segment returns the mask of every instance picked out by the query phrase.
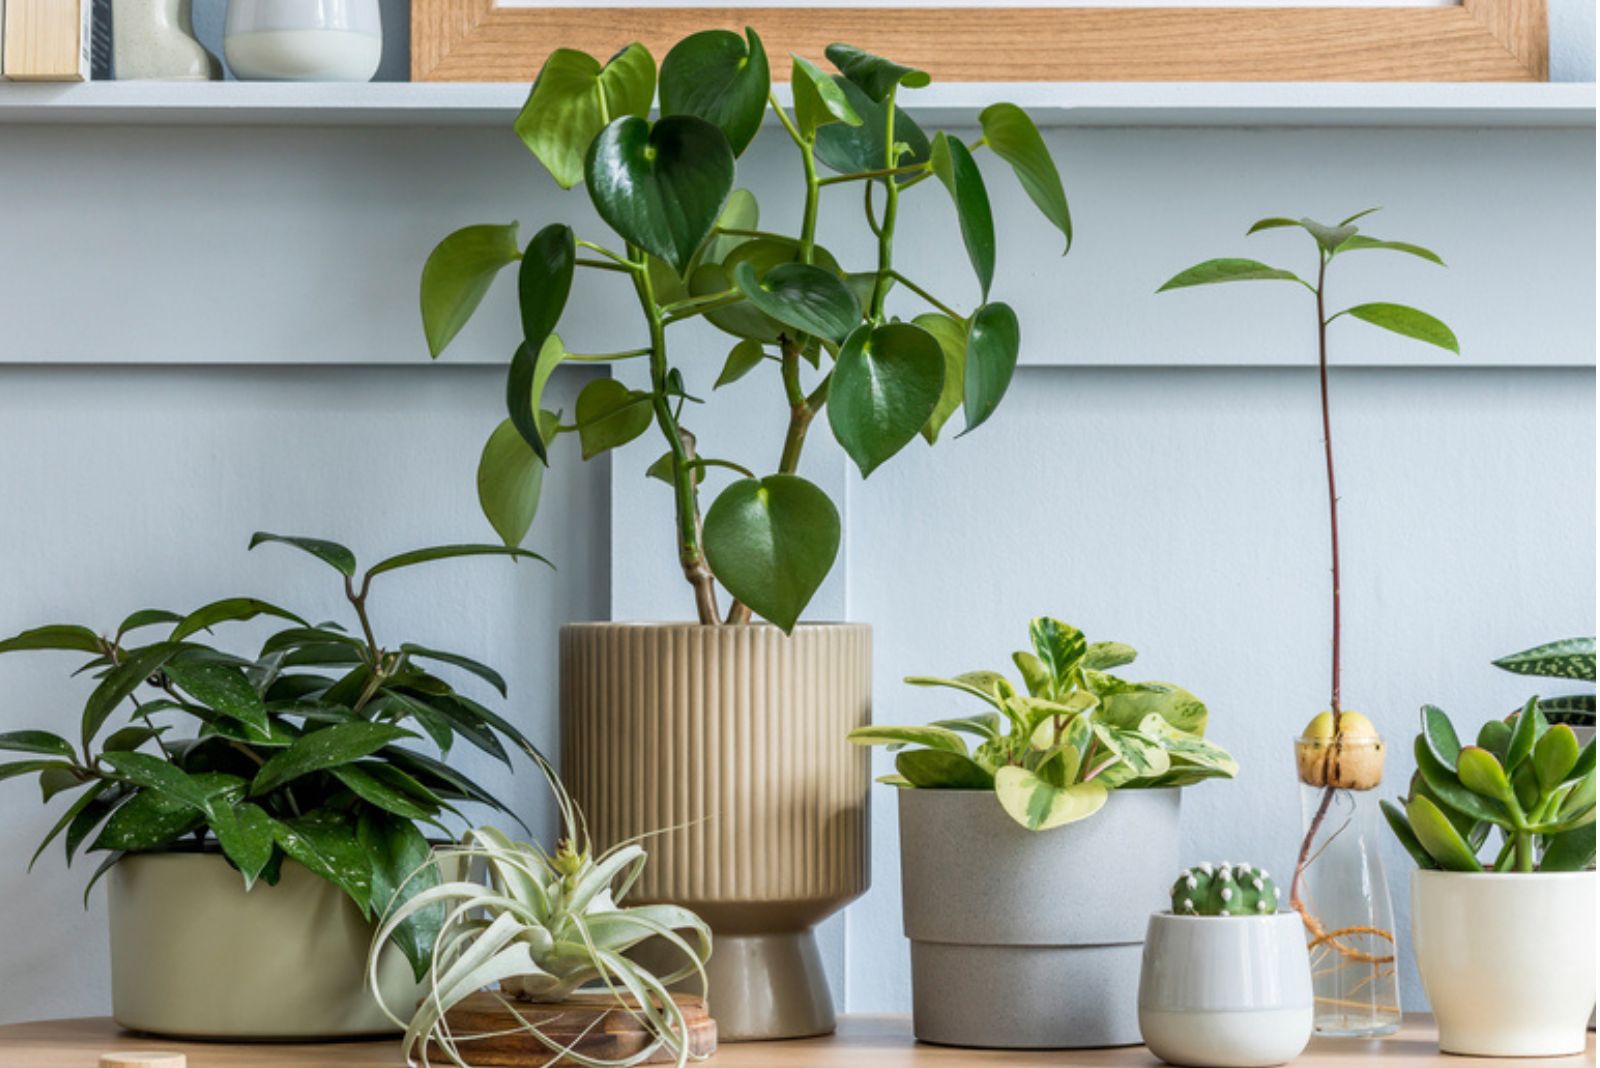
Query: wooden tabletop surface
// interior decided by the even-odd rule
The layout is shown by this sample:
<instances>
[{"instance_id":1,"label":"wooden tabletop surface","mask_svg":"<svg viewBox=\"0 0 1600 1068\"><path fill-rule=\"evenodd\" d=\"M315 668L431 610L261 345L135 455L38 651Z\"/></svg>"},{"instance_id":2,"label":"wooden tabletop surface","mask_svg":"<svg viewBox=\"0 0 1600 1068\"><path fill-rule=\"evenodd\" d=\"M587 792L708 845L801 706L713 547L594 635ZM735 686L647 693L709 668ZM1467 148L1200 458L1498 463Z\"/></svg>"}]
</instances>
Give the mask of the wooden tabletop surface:
<instances>
[{"instance_id":1,"label":"wooden tabletop surface","mask_svg":"<svg viewBox=\"0 0 1600 1068\"><path fill-rule=\"evenodd\" d=\"M916 1044L911 1037L909 1016L845 1016L837 1034L825 1038L763 1043L725 1044L708 1064L715 1068L951 1068L962 1065L999 1066L1083 1066L1087 1068L1143 1068L1160 1063L1141 1047L1101 1050L1024 1052L971 1050ZM46 1021L0 1026L0 1065L4 1068L95 1068L100 1053L116 1050L171 1050L187 1053L189 1068L395 1068L402 1064L395 1041L300 1045L231 1045L148 1039L121 1032L108 1018ZM1585 1055L1566 1058L1482 1061L1439 1057L1430 1019L1412 1015L1398 1034L1379 1040L1315 1039L1295 1068L1350 1068L1379 1061L1387 1068L1448 1064L1469 1068L1474 1065L1523 1065L1546 1068L1596 1063L1593 1034Z\"/></svg>"}]
</instances>

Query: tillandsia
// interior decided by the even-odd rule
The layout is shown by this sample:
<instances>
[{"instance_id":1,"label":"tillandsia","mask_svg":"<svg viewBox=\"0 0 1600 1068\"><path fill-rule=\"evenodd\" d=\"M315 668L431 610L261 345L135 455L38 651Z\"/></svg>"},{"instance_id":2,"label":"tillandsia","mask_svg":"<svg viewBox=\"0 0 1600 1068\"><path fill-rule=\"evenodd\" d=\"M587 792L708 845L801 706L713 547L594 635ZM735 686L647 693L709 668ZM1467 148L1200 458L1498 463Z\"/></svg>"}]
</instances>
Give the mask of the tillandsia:
<instances>
[{"instance_id":1,"label":"tillandsia","mask_svg":"<svg viewBox=\"0 0 1600 1068\"><path fill-rule=\"evenodd\" d=\"M1495 660L1493 665L1515 674L1537 677L1593 682L1596 678L1595 638L1591 636L1570 638L1542 644ZM1594 728L1596 724L1596 696L1591 693L1567 694L1539 698L1538 709L1549 724L1565 723L1574 726Z\"/></svg>"},{"instance_id":2,"label":"tillandsia","mask_svg":"<svg viewBox=\"0 0 1600 1068\"><path fill-rule=\"evenodd\" d=\"M434 884L409 897L390 913L375 937L368 963L369 987L390 1019L406 1029L401 1047L408 1063L427 1063L436 1048L454 1065L466 1068L474 1040L503 1037L507 1032L477 1033L451 1025L450 1010L485 988L516 1023L513 1032L529 1035L550 1057L541 1063L579 1064L593 1068L630 1068L666 1050L679 1066L704 1057L692 1051L684 1011L667 988L672 984L697 977L703 991L712 938L708 926L687 908L668 904L625 906L621 903L648 861L644 847L633 841L596 854L582 815L548 763L537 761L557 799L562 833L553 856L535 844L518 842L491 826L470 830L458 847L437 850L422 871ZM520 1003L558 1004L580 993L597 994L634 1018L653 1039L649 1046L628 1057L609 1059L580 1053L576 1039L563 1042L540 1025L551 1017ZM384 1003L378 955L389 934L430 910L443 910L420 1003L396 1008ZM678 969L662 976L627 956L630 948L653 938L683 958Z\"/></svg>"},{"instance_id":3,"label":"tillandsia","mask_svg":"<svg viewBox=\"0 0 1600 1068\"><path fill-rule=\"evenodd\" d=\"M1382 802L1382 809L1397 838L1421 868L1466 872L1578 871L1592 866L1595 860L1596 777L1594 739L1581 748L1570 725L1548 723L1535 696L1509 718L1485 722L1472 745L1463 745L1447 714L1432 705L1424 706L1414 749L1418 769L1411 781L1409 795L1398 804ZM1496 830L1499 840L1488 864L1478 856Z\"/></svg>"},{"instance_id":4,"label":"tillandsia","mask_svg":"<svg viewBox=\"0 0 1600 1068\"><path fill-rule=\"evenodd\" d=\"M1355 252L1384 251L1403 254L1443 267L1444 261L1433 251L1413 243L1375 238L1360 232L1356 223L1380 209L1368 208L1331 225L1305 218L1269 217L1258 220L1246 231L1247 236L1270 230L1299 229L1309 235L1317 250L1317 269L1314 285L1291 271L1249 259L1229 258L1208 260L1177 274L1160 287L1158 292L1223 282L1282 281L1302 287L1313 297L1330 537L1331 579L1331 624L1329 712L1331 758L1308 763L1325 768L1339 760L1347 726L1371 727L1366 717L1347 713L1342 706L1341 679L1342 627L1339 507L1335 470L1328 378L1330 325L1343 318L1361 321L1459 355L1459 342L1449 327L1434 316L1410 306L1387 302L1364 302L1329 313L1327 278L1334 263ZM1338 777L1329 782L1324 774L1322 799L1307 828L1291 883L1290 901L1315 937L1323 936L1323 928L1303 899L1301 890L1305 869L1314 856L1313 847L1340 785ZM1351 748L1362 747L1349 763L1370 762L1372 750L1364 732Z\"/></svg>"},{"instance_id":5,"label":"tillandsia","mask_svg":"<svg viewBox=\"0 0 1600 1068\"><path fill-rule=\"evenodd\" d=\"M550 446L559 435L576 434L585 460L631 442L655 427L666 449L645 473L672 486L677 555L703 624L747 622L753 614L790 630L833 565L840 540L839 514L827 493L797 473L812 424L821 418L865 478L920 435L932 444L958 408L968 432L992 416L1010 385L1020 348L1020 325L1012 307L990 297L996 269L996 226L976 153L986 147L1012 168L1022 188L1070 248L1072 224L1059 173L1034 122L1017 106L999 102L980 112L981 135L971 144L943 131L930 136L900 105L901 92L928 86L930 75L840 43L824 50L837 75L794 55L790 73L793 105L784 108L773 93L767 53L755 31L706 30L678 41L659 64L636 42L602 63L582 52L559 48L546 60L514 128L562 189L581 184L620 248L579 237L568 224L551 223L522 245L516 224L469 226L447 236L430 255L421 274L422 319L430 351L437 358L472 315L500 270L516 263L522 339L508 367L507 417L489 437L478 470L479 501L506 545L520 544L533 521ZM688 419L715 367L705 359L708 332L679 336L699 319L735 338L712 391L758 371L780 390L787 414L775 471L725 457L691 431ZM903 195L931 178L949 193L977 284L976 308L965 314L912 278L894 258ZM579 268L623 281L632 292L641 328L636 344L616 353L571 353L556 331ZM737 186L737 161L757 136L769 107L797 158L805 192L794 231L763 226L755 195ZM649 368L645 389L609 377L585 385L569 418L542 408L547 381L561 363L636 360ZM876 255L865 269L844 266L818 239L822 204L841 196L862 208ZM732 472L702 516L701 497ZM717 585L733 599L724 617Z\"/></svg>"},{"instance_id":6,"label":"tillandsia","mask_svg":"<svg viewBox=\"0 0 1600 1068\"><path fill-rule=\"evenodd\" d=\"M1031 651L1017 651L1012 658L1023 678L1023 691L998 671L973 671L952 678L910 677L912 685L948 687L973 695L991 706L991 711L923 726L872 725L851 731L850 740L863 745L885 744L896 751L896 773L878 780L906 788L993 790L1009 816L1031 830L1047 829L1090 817L1104 805L1111 789L1185 786L1211 777L1233 777L1238 766L1225 751L1205 738L1208 708L1188 690L1163 682L1129 682L1108 672L1135 660L1135 650L1120 642L1088 642L1078 627L1042 616L1030 622ZM979 740L970 753L963 734Z\"/></svg>"},{"instance_id":7,"label":"tillandsia","mask_svg":"<svg viewBox=\"0 0 1600 1068\"><path fill-rule=\"evenodd\" d=\"M1279 903L1278 890L1265 868L1244 863L1234 864L1225 862L1217 864L1202 863L1181 873L1171 889L1171 911L1177 915L1212 916L1247 916L1275 914Z\"/></svg>"},{"instance_id":8,"label":"tillandsia","mask_svg":"<svg viewBox=\"0 0 1600 1068\"><path fill-rule=\"evenodd\" d=\"M339 573L359 634L331 621L312 623L291 611L254 597L227 597L184 614L161 609L135 611L108 635L80 625L44 625L0 642L0 651L63 650L89 655L79 671L97 680L84 705L77 742L43 729L0 733L0 749L31 754L26 760L0 764L0 780L36 772L44 799L76 794L34 853L33 862L60 836L69 865L79 849L106 854L84 893L125 854L215 848L241 874L244 886L275 885L288 858L341 889L367 917L380 915L396 901L430 884L407 879L430 853L421 827L435 827L461 803L473 801L512 815L493 795L443 761L458 738L510 765L507 742L535 759L543 759L518 729L432 672L434 665L465 671L506 694L505 680L490 667L462 655L409 643L380 645L367 607L373 578L399 569L448 558L487 554L543 559L528 550L492 545L452 545L419 549L383 559L361 573L350 549L323 539L257 533L249 544L286 543L311 554ZM420 978L426 969L440 919L437 911L413 911L389 932ZM236 655L197 640L217 626L259 618L284 621L251 656ZM414 747L426 737L437 748L438 759ZM112 723L125 710L126 724Z\"/></svg>"}]
</instances>

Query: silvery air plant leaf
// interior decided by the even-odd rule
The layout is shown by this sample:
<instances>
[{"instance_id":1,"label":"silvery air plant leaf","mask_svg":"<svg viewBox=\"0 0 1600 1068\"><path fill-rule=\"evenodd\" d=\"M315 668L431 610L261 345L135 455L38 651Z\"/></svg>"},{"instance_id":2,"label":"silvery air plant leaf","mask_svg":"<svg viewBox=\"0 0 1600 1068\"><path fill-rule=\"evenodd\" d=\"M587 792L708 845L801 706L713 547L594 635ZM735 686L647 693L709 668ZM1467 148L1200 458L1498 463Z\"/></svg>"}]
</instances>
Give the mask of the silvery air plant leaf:
<instances>
[{"instance_id":1,"label":"silvery air plant leaf","mask_svg":"<svg viewBox=\"0 0 1600 1068\"><path fill-rule=\"evenodd\" d=\"M445 1025L446 1014L466 998L490 986L509 1009L514 1000L556 1004L578 993L611 996L644 1026L656 1043L634 1055L619 1059L591 1058L570 1050L526 1019L522 1031L548 1051L550 1059L598 1068L628 1068L665 1049L681 1068L692 1057L684 1013L667 989L671 984L696 976L705 987L704 965L711 952L711 930L692 911L673 905L624 906L621 902L648 860L644 848L635 841L596 854L583 818L549 763L537 760L561 811L562 836L553 855L536 844L519 842L492 826L468 831L458 846L438 850L411 875L432 878L438 884L414 895L385 917L369 952L368 983L384 1012L405 1031L401 1051L410 1063L427 1062L430 1046L444 1053L450 1063L467 1068L475 1034ZM391 933L417 913L443 906L445 914L419 1006L384 1004L378 973L379 954ZM681 967L660 975L627 957L630 948L655 937L682 956Z\"/></svg>"}]
</instances>

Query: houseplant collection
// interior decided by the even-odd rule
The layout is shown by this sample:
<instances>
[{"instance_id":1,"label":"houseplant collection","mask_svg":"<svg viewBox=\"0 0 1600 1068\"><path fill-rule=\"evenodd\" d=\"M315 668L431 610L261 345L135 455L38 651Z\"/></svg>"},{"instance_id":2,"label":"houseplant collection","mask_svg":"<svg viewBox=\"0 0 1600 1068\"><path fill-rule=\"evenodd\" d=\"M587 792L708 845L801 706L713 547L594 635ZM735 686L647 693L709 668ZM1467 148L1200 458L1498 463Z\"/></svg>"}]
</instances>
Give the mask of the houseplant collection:
<instances>
[{"instance_id":1,"label":"houseplant collection","mask_svg":"<svg viewBox=\"0 0 1600 1068\"><path fill-rule=\"evenodd\" d=\"M519 544L531 525L551 448L572 436L586 461L653 433L661 450L644 471L670 488L676 554L696 610L693 624L576 623L561 632L562 771L602 847L666 826L635 897L690 906L720 934L708 971L722 1033L729 1038L785 1037L832 1031L833 1010L811 926L867 888L866 757L844 743L845 732L870 720L870 630L866 625L798 623L839 552L840 515L828 495L799 472L804 449L821 422L865 478L919 437L933 443L958 409L967 432L989 420L1007 391L1021 346L1020 323L1010 306L991 296L997 263L995 219L974 153L985 147L1004 161L1066 247L1072 227L1060 176L1032 119L1002 102L983 110L979 142L925 130L901 106L906 93L930 84L928 74L839 43L825 50L836 74L798 55L790 62L791 108L773 96L771 62L757 34L710 30L684 37L659 61L635 43L605 61L560 48L545 63L514 129L560 187L581 186L612 236L582 235L556 221L522 242L516 224L468 226L445 237L424 263L419 299L430 352L437 357L474 313L497 273L515 265L522 340L507 369L507 417L488 438L477 475L482 508L507 545ZM944 189L980 293L977 307L962 312L920 283L896 257L896 234L915 222L908 195L918 184ZM770 446L776 469L695 432L694 411L721 386L759 374L784 400ZM779 224L738 181L738 163L771 111L805 191L795 218ZM562 318L578 274L620 287L618 314L637 317L637 343L615 353L569 351L579 325ZM585 385L571 414L544 410L543 389L555 367L573 362L633 365L647 369L643 389L609 377ZM824 206L863 213L874 251L868 263L844 265L817 237ZM708 331L685 329L702 321L727 337L706 353ZM696 740L689 747L653 744L661 736ZM676 786L690 777L704 782L693 794ZM752 863L749 841L770 845Z\"/></svg>"},{"instance_id":2,"label":"houseplant collection","mask_svg":"<svg viewBox=\"0 0 1600 1068\"><path fill-rule=\"evenodd\" d=\"M1446 713L1425 705L1414 747L1418 770L1403 802L1382 804L1389 826L1419 867L1412 874L1412 936L1421 977L1438 1024L1440 1046L1445 1052L1483 1056L1554 1056L1584 1052L1586 1024L1595 1001L1595 752L1593 739L1581 748L1569 724L1549 725L1533 697L1518 714L1483 724L1472 744L1464 744Z\"/></svg>"},{"instance_id":3,"label":"houseplant collection","mask_svg":"<svg viewBox=\"0 0 1600 1068\"><path fill-rule=\"evenodd\" d=\"M1257 1068L1284 1063L1299 1055L1311 1037L1313 1014L1310 967L1298 913L1279 911L1278 889L1265 868L1248 864L1202 864L1182 872L1170 890L1170 909L1150 915L1141 969L1139 996L1139 1028L1149 1050L1169 1063L1200 1068Z\"/></svg>"},{"instance_id":4,"label":"houseplant collection","mask_svg":"<svg viewBox=\"0 0 1600 1068\"><path fill-rule=\"evenodd\" d=\"M976 671L950 678L912 677L911 684L955 688L991 706L981 714L919 726L875 725L850 734L856 744L899 747L889 783L898 787L904 926L911 945L915 1034L921 1039L944 1044L992 1047L1072 1047L1132 1044L1140 1040L1135 1009L1144 916L1163 900L1167 877L1177 867L1179 786L1237 772L1229 754L1204 738L1208 709L1195 695L1173 684L1125 681L1108 671L1134 661L1135 650L1119 642L1088 642L1081 629L1045 616L1030 622L1031 649L1014 653L1021 688L996 671ZM970 753L963 734L978 742Z\"/></svg>"}]
</instances>

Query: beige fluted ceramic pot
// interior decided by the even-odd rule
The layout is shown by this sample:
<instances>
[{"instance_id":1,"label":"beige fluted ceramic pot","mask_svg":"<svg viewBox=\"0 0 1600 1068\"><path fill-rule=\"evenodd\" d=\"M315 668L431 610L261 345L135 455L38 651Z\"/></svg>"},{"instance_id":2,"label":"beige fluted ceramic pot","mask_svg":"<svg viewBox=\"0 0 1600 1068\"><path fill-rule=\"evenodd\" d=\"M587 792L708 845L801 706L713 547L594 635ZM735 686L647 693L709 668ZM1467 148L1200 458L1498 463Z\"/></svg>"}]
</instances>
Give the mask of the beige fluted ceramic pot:
<instances>
[{"instance_id":1,"label":"beige fluted ceramic pot","mask_svg":"<svg viewBox=\"0 0 1600 1068\"><path fill-rule=\"evenodd\" d=\"M789 637L770 625L583 623L561 628L562 774L600 847L666 828L674 829L649 840L650 861L629 900L678 903L693 909L709 923L716 937L709 972L709 1005L723 1040L753 1040L821 1034L834 1030L834 1013L814 934L814 924L867 890L869 754L845 740L849 730L870 722L871 627L852 624L799 625Z\"/></svg>"}]
</instances>

